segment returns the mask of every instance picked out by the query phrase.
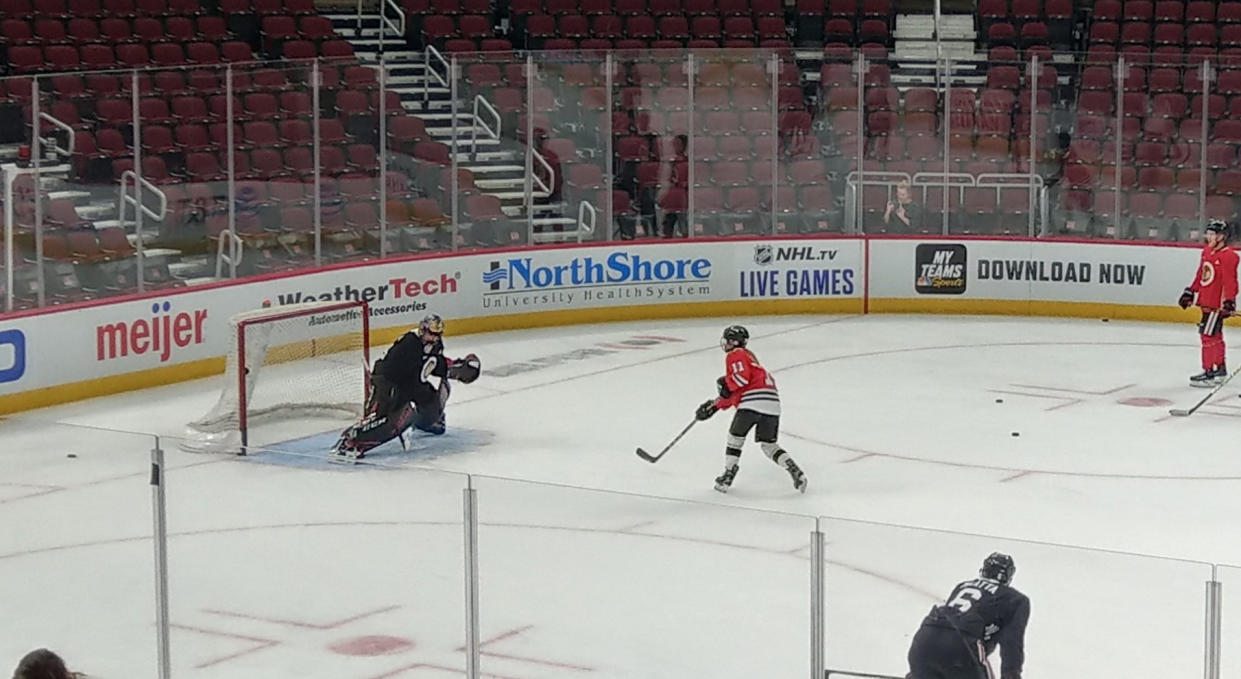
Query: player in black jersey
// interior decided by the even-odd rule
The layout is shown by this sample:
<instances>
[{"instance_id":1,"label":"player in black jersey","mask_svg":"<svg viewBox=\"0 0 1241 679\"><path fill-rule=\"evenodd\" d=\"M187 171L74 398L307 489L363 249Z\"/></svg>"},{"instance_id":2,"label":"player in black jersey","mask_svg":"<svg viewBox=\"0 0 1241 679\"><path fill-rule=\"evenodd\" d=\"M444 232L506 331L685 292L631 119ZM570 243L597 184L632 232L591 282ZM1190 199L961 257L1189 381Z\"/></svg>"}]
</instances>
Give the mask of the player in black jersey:
<instances>
[{"instance_id":1,"label":"player in black jersey","mask_svg":"<svg viewBox=\"0 0 1241 679\"><path fill-rule=\"evenodd\" d=\"M363 420L345 431L334 448L334 455L351 460L363 458L365 452L402 434L410 427L436 435L443 434L446 430L444 409L450 393L449 378L465 383L473 382L481 372L481 362L474 353L455 360L444 358L442 336L445 328L443 320L435 313L422 318L418 328L402 335L390 348L384 357L376 362L370 378L370 392Z\"/></svg>"},{"instance_id":2,"label":"player in black jersey","mask_svg":"<svg viewBox=\"0 0 1241 679\"><path fill-rule=\"evenodd\" d=\"M907 679L991 679L992 673L987 659L998 643L1001 650L1001 679L1020 679L1024 660L1024 635L1030 609L1029 598L1009 585L1015 572L1015 566L1011 556L993 552L983 563L978 579L962 582L953 589L945 604L935 606L924 619L913 640L908 656L910 671Z\"/></svg>"}]
</instances>

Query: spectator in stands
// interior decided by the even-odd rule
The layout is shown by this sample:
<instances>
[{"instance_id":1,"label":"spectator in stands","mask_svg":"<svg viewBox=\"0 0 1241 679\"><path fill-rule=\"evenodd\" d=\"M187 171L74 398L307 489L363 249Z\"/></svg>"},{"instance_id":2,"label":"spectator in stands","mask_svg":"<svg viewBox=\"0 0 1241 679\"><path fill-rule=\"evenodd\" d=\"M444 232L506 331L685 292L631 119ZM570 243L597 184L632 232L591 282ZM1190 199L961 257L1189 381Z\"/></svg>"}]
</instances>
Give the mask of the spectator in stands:
<instances>
[{"instance_id":1,"label":"spectator in stands","mask_svg":"<svg viewBox=\"0 0 1241 679\"><path fill-rule=\"evenodd\" d=\"M549 201L554 202L561 200L563 184L563 175L561 160L557 154L546 146L548 136L543 129L535 128L536 142L535 149L541 155L551 168L551 176ZM535 170L546 182L546 170L536 164Z\"/></svg>"},{"instance_id":2,"label":"spectator in stands","mask_svg":"<svg viewBox=\"0 0 1241 679\"><path fill-rule=\"evenodd\" d=\"M896 185L895 200L888 202L884 216L884 223L887 231L912 232L918 231L922 226L923 217L921 207L914 203L910 183L906 180L902 180Z\"/></svg>"},{"instance_id":3,"label":"spectator in stands","mask_svg":"<svg viewBox=\"0 0 1241 679\"><path fill-rule=\"evenodd\" d=\"M681 134L676 136L673 140L671 152L660 172L660 191L658 203L664 214L659 235L665 238L688 235L688 228L685 202L689 183L688 140L687 135Z\"/></svg>"},{"instance_id":4,"label":"spectator in stands","mask_svg":"<svg viewBox=\"0 0 1241 679\"><path fill-rule=\"evenodd\" d=\"M47 649L38 649L29 653L21 659L13 674L13 679L79 679L86 676L80 673L69 671L63 659L53 652Z\"/></svg>"},{"instance_id":5,"label":"spectator in stands","mask_svg":"<svg viewBox=\"0 0 1241 679\"><path fill-rule=\"evenodd\" d=\"M329 178L323 178L320 184L320 198L321 220L322 227L329 230L343 228L344 220L344 197L337 182Z\"/></svg>"},{"instance_id":6,"label":"spectator in stands","mask_svg":"<svg viewBox=\"0 0 1241 679\"><path fill-rule=\"evenodd\" d=\"M236 230L243 233L256 233L262 230L261 212L263 205L259 199L257 189L251 184L242 184L237 190L235 198L235 208Z\"/></svg>"}]
</instances>

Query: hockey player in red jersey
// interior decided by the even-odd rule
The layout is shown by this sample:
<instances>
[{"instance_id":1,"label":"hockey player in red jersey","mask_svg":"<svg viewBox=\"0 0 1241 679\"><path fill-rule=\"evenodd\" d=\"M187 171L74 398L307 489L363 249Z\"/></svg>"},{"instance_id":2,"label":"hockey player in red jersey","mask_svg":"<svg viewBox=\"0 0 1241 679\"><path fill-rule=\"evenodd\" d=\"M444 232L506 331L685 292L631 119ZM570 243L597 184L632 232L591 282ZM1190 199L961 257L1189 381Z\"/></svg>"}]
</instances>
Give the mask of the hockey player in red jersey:
<instances>
[{"instance_id":1,"label":"hockey player in red jersey","mask_svg":"<svg viewBox=\"0 0 1241 679\"><path fill-rule=\"evenodd\" d=\"M721 346L726 353L726 374L717 380L719 398L706 401L698 407L696 414L697 420L706 420L719 410L734 407L738 408L730 425L725 452L725 468L723 474L715 480L715 490L724 493L728 491L737 473L741 449L747 435L751 429L755 429L755 439L765 454L789 473L797 490L804 493L807 485L806 476L791 457L777 442L779 425L780 407L779 395L773 378L761 365L753 353L746 348L750 335L743 326L731 325L723 331Z\"/></svg>"},{"instance_id":2,"label":"hockey player in red jersey","mask_svg":"<svg viewBox=\"0 0 1241 679\"><path fill-rule=\"evenodd\" d=\"M1202 315L1198 328L1202 345L1201 354L1203 372L1190 378L1190 385L1200 387L1210 387L1226 379L1225 346L1222 329L1224 319L1236 313L1238 254L1227 245L1229 235L1227 224L1220 220L1211 220L1205 230L1206 244L1202 252L1197 274L1194 281L1188 286L1177 301L1183 310L1196 303L1201 309Z\"/></svg>"}]
</instances>

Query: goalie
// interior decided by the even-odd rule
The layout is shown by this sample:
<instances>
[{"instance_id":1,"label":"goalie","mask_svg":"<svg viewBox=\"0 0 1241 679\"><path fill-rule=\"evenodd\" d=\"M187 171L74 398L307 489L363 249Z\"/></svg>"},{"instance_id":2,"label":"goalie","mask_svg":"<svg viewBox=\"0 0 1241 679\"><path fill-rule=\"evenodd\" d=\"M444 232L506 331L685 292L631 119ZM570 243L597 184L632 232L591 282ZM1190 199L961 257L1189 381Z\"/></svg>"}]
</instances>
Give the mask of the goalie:
<instances>
[{"instance_id":1,"label":"goalie","mask_svg":"<svg viewBox=\"0 0 1241 679\"><path fill-rule=\"evenodd\" d=\"M396 437L401 436L402 446L406 446L406 432L411 428L437 435L445 433L445 407L450 394L450 379L469 384L477 379L481 371L480 359L472 353L461 359L445 359L443 352L444 321L437 314L430 314L422 319L417 329L405 333L393 344L384 357L376 362L370 378L370 391L363 419L343 432L332 453L335 457L352 461L363 458L366 452Z\"/></svg>"}]
</instances>

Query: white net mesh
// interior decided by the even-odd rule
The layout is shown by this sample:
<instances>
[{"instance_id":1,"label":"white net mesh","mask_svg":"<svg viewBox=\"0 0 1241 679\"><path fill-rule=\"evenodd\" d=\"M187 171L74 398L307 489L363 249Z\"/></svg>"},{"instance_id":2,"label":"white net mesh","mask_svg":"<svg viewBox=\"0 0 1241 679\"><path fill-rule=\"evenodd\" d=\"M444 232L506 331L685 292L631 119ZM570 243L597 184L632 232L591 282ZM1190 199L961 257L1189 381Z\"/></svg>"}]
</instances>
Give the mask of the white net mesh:
<instances>
[{"instance_id":1,"label":"white net mesh","mask_svg":"<svg viewBox=\"0 0 1241 679\"><path fill-rule=\"evenodd\" d=\"M216 405L203 417L187 425L186 438L181 447L188 450L210 452L237 452L241 449L242 427L252 434L256 426L276 420L303 417L358 417L363 410L368 340L365 321L366 307L361 303L313 303L258 310L239 314L229 320L233 339L227 358L221 393ZM240 374L245 375L245 398L242 399ZM240 417L244 405L246 418Z\"/></svg>"}]
</instances>

